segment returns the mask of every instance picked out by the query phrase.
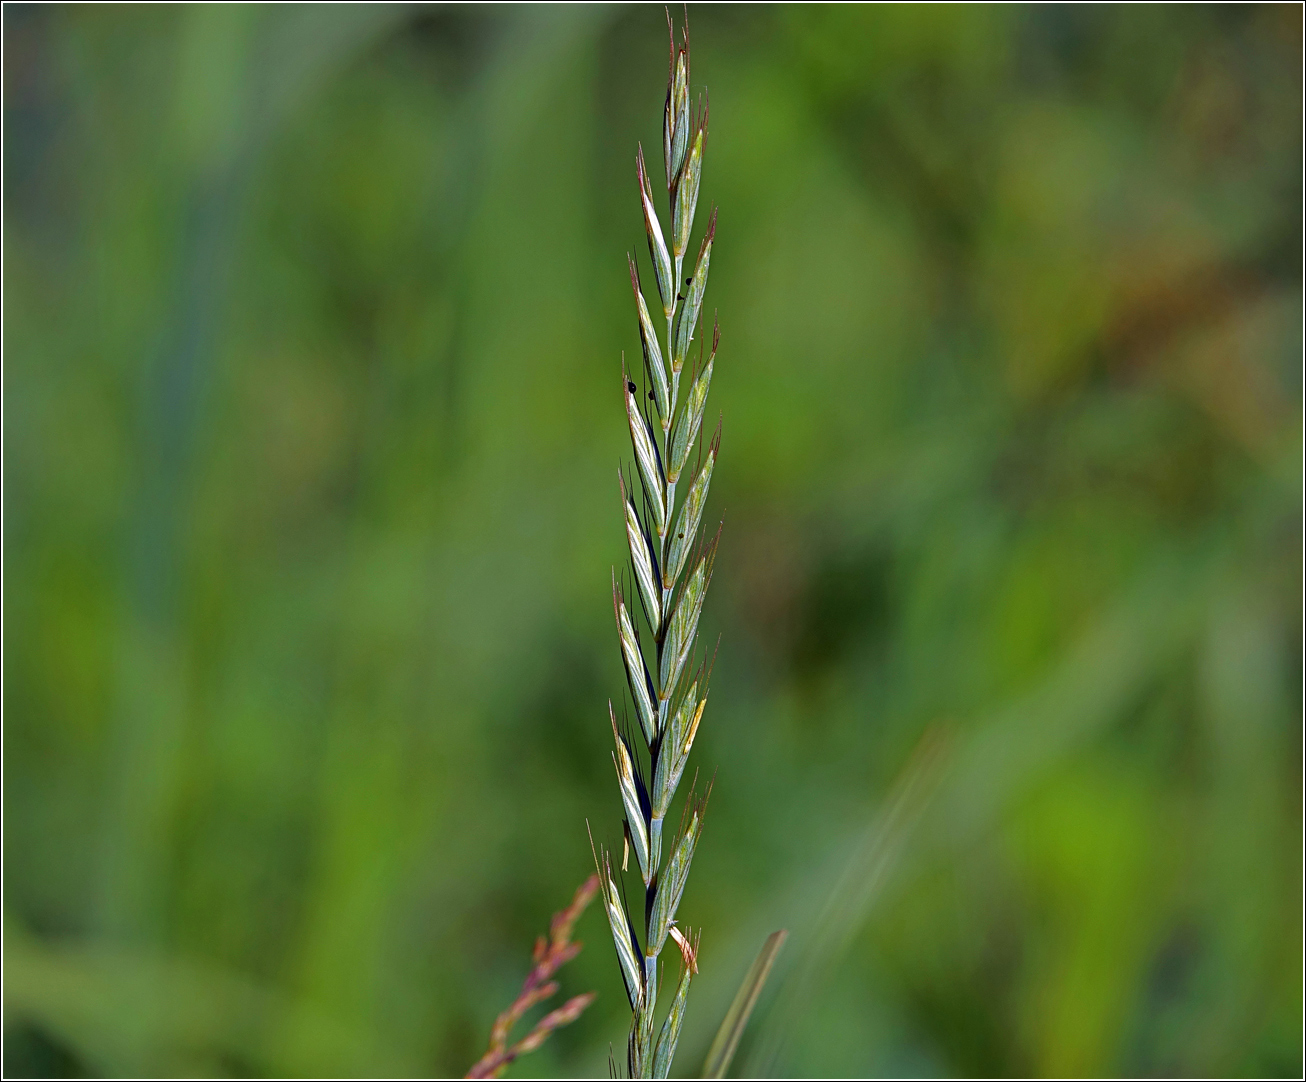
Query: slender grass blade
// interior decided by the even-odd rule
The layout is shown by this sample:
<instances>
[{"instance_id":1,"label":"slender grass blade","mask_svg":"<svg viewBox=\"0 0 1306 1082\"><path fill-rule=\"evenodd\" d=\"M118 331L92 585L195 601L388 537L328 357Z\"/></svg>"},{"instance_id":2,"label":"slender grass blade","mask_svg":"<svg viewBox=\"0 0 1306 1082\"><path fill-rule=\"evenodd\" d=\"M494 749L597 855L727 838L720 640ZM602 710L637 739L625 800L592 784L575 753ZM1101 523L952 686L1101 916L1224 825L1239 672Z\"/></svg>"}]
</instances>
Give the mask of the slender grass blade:
<instances>
[{"instance_id":1,"label":"slender grass blade","mask_svg":"<svg viewBox=\"0 0 1306 1082\"><path fill-rule=\"evenodd\" d=\"M780 929L770 935L764 944L745 977L708 1051L702 1074L706 1078L723 1078L736 1052L740 1039L778 953L788 934L787 930Z\"/></svg>"}]
</instances>

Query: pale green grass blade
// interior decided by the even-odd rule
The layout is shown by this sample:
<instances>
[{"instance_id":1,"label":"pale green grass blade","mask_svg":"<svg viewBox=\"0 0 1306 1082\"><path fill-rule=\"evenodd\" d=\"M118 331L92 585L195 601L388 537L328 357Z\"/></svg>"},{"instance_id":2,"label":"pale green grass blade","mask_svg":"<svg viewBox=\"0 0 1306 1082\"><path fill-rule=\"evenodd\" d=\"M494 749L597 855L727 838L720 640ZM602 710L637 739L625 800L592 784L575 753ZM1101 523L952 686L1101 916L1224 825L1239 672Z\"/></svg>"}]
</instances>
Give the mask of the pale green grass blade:
<instances>
[{"instance_id":1,"label":"pale green grass blade","mask_svg":"<svg viewBox=\"0 0 1306 1082\"><path fill-rule=\"evenodd\" d=\"M723 1078L731 1063L743 1032L780 949L788 935L787 929L780 929L768 937L745 977L708 1051L702 1074L706 1078Z\"/></svg>"}]
</instances>

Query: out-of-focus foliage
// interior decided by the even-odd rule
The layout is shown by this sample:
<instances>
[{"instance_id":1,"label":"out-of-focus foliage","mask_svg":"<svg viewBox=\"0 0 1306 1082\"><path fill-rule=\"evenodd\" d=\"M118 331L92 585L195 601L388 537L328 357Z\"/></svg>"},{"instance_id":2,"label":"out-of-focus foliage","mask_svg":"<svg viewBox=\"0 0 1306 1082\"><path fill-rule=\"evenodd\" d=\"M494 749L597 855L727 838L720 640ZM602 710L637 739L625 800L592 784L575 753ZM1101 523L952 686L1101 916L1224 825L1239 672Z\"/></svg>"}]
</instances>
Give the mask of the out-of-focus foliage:
<instances>
[{"instance_id":1,"label":"out-of-focus foliage","mask_svg":"<svg viewBox=\"0 0 1306 1082\"><path fill-rule=\"evenodd\" d=\"M605 700L622 686L608 586L624 545L613 469L624 450L619 351L638 349L624 251L640 249L634 146L658 147L666 36L661 8L4 7L4 1048L6 1073L462 1073L519 986L532 936L591 870L585 824L617 821ZM792 929L734 1066L790 1074L1301 1074L1301 8L733 7L690 9L696 83L711 92L711 163L702 198L722 207L710 292L724 331L712 393L726 430L712 498L726 520L705 634L723 639L696 756L718 772L711 816L680 916L705 932L677 1067L694 1070L767 931ZM510 1072L603 1074L628 1012L600 913L589 912L562 993L600 992L592 1009Z\"/></svg>"}]
</instances>

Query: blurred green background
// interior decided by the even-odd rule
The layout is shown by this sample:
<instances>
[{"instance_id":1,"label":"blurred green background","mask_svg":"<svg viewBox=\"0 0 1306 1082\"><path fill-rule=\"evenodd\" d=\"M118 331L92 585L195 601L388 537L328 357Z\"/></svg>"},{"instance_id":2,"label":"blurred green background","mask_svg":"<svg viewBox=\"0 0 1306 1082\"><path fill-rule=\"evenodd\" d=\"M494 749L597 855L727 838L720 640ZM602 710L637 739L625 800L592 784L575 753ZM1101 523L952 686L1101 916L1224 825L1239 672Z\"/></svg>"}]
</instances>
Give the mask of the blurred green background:
<instances>
[{"instance_id":1,"label":"blurred green background","mask_svg":"<svg viewBox=\"0 0 1306 1082\"><path fill-rule=\"evenodd\" d=\"M4 6L4 1065L7 1074L462 1074L527 972L531 943L592 867L585 819L609 845L621 837L605 701L623 687L609 592L624 541L613 467L629 453L617 385L621 353L638 347L624 252L645 252L633 173L637 140L658 154L668 44L662 7L32 7ZM703 631L721 650L695 761L718 774L706 833L680 913L704 938L677 1070L693 1074L752 955L773 927L793 932L734 1067L770 1074L1288 1074L1302 1072L1301 7L693 7L694 82L712 97L703 198L721 207L709 303L724 332L710 406L724 414L724 444L708 507L726 523ZM604 1074L629 1017L602 913L594 906L578 927L588 949L563 972L563 994L599 991L591 1010L509 1074Z\"/></svg>"}]
</instances>

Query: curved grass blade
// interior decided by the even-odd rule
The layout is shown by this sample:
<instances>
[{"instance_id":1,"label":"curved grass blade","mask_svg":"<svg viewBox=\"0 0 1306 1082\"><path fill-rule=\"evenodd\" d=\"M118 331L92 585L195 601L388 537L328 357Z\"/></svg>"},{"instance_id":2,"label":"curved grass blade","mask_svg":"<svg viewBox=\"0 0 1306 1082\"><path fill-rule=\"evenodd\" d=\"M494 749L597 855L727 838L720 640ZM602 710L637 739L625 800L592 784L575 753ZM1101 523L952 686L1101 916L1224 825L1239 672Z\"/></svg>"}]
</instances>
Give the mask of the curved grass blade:
<instances>
[{"instance_id":1,"label":"curved grass blade","mask_svg":"<svg viewBox=\"0 0 1306 1082\"><path fill-rule=\"evenodd\" d=\"M787 929L780 929L770 935L749 969L709 1049L702 1072L703 1078L723 1078L731 1063L744 1030L778 953L788 935Z\"/></svg>"}]
</instances>

